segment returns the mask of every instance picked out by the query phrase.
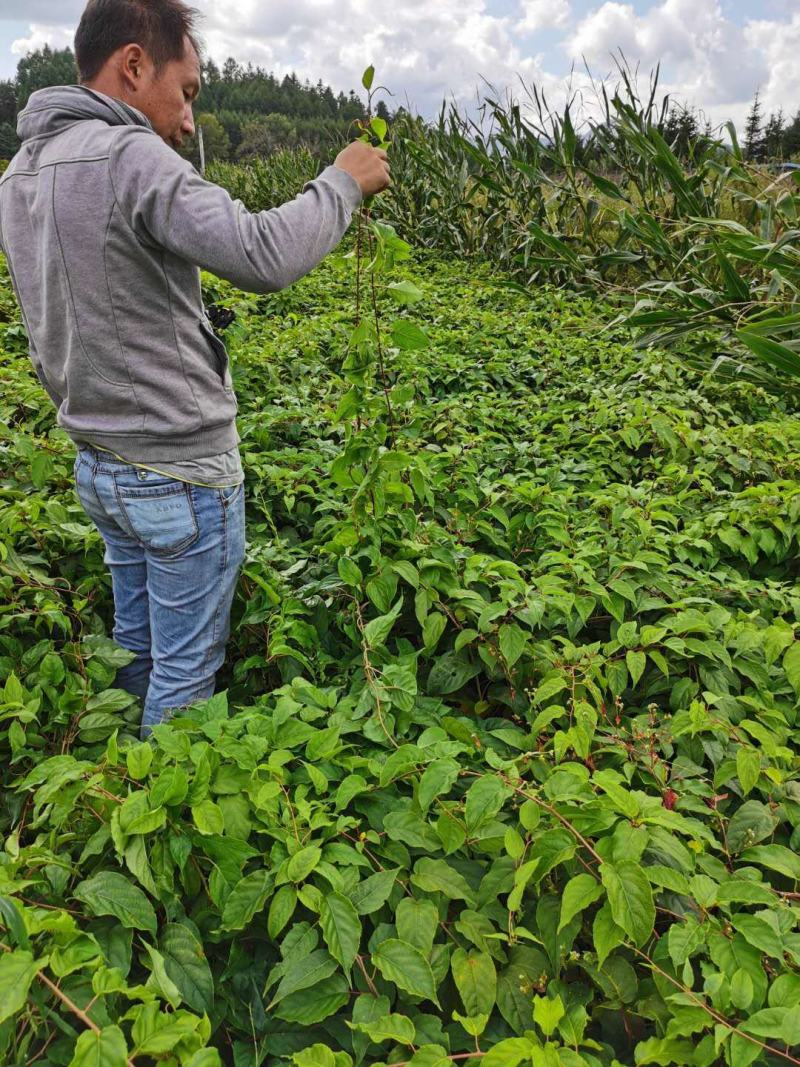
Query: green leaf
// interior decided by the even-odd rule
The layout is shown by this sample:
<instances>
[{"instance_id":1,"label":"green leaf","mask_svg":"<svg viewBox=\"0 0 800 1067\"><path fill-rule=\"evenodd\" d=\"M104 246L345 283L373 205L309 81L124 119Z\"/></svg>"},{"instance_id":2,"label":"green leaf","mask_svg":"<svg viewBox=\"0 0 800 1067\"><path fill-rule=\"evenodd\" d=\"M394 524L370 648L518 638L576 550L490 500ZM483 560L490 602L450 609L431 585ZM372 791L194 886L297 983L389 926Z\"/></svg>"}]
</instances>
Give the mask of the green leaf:
<instances>
[{"instance_id":1,"label":"green leaf","mask_svg":"<svg viewBox=\"0 0 800 1067\"><path fill-rule=\"evenodd\" d=\"M716 901L719 905L737 903L774 905L776 898L775 893L765 884L744 878L732 878L722 883L717 890Z\"/></svg>"},{"instance_id":2,"label":"green leaf","mask_svg":"<svg viewBox=\"0 0 800 1067\"><path fill-rule=\"evenodd\" d=\"M567 680L561 675L546 678L537 689L533 698L536 703L541 704L545 704L564 690L567 686Z\"/></svg>"},{"instance_id":3,"label":"green leaf","mask_svg":"<svg viewBox=\"0 0 800 1067\"><path fill-rule=\"evenodd\" d=\"M608 899L614 921L619 927L627 933L638 947L643 946L652 933L655 922L655 909L651 886L640 865L631 861L622 860L614 864L604 863L600 868L601 878L608 894Z\"/></svg>"},{"instance_id":4,"label":"green leaf","mask_svg":"<svg viewBox=\"0 0 800 1067\"><path fill-rule=\"evenodd\" d=\"M384 141L388 128L386 121L380 117L374 116L370 122L370 127L374 132L380 141Z\"/></svg>"},{"instance_id":5,"label":"green leaf","mask_svg":"<svg viewBox=\"0 0 800 1067\"><path fill-rule=\"evenodd\" d=\"M152 988L162 1000L166 1000L173 1008L178 1008L183 1000L180 990L170 978L167 973L163 955L151 945L145 943L145 949L149 957L151 973L147 981L148 988Z\"/></svg>"},{"instance_id":6,"label":"green leaf","mask_svg":"<svg viewBox=\"0 0 800 1067\"><path fill-rule=\"evenodd\" d=\"M727 839L729 851L735 854L740 852L752 845L756 844L773 833L778 823L778 816L768 807L759 801L749 800L740 806L729 821L727 831Z\"/></svg>"},{"instance_id":7,"label":"green leaf","mask_svg":"<svg viewBox=\"0 0 800 1067\"><path fill-rule=\"evenodd\" d=\"M517 1067L521 1064L528 1064L532 1062L531 1057L536 1047L528 1038L520 1037L512 1037L501 1041L490 1049L481 1061L482 1067Z\"/></svg>"},{"instance_id":8,"label":"green leaf","mask_svg":"<svg viewBox=\"0 0 800 1067\"><path fill-rule=\"evenodd\" d=\"M113 713L126 709L135 703L136 697L124 690L118 689L107 689L90 698L86 706L87 712L98 712Z\"/></svg>"},{"instance_id":9,"label":"green leaf","mask_svg":"<svg viewBox=\"0 0 800 1067\"><path fill-rule=\"evenodd\" d=\"M519 816L520 822L524 829L531 831L535 829L539 824L541 820L541 807L533 800L526 800L521 806L519 810Z\"/></svg>"},{"instance_id":10,"label":"green leaf","mask_svg":"<svg viewBox=\"0 0 800 1067\"><path fill-rule=\"evenodd\" d=\"M756 785L760 776L761 766L761 758L759 752L755 749L747 747L740 747L737 753L736 760L737 773L743 794L747 795Z\"/></svg>"},{"instance_id":11,"label":"green leaf","mask_svg":"<svg viewBox=\"0 0 800 1067\"><path fill-rule=\"evenodd\" d=\"M500 627L499 634L499 644L500 650L509 668L514 666L525 650L528 638L523 630L516 624L505 624Z\"/></svg>"},{"instance_id":12,"label":"green leaf","mask_svg":"<svg viewBox=\"0 0 800 1067\"><path fill-rule=\"evenodd\" d=\"M188 778L185 771L179 767L171 767L163 770L150 789L150 803L153 808L175 806L182 804L188 794ZM148 747L153 748L148 741Z\"/></svg>"},{"instance_id":13,"label":"green leaf","mask_svg":"<svg viewBox=\"0 0 800 1067\"><path fill-rule=\"evenodd\" d=\"M338 559L337 567L339 575L346 584L352 587L357 588L361 586L363 580L363 576L361 571L357 564L350 558L346 556L343 556Z\"/></svg>"},{"instance_id":14,"label":"green leaf","mask_svg":"<svg viewBox=\"0 0 800 1067\"><path fill-rule=\"evenodd\" d=\"M427 892L440 892L451 899L463 899L473 903L474 899L473 892L463 876L443 859L423 858L417 861L411 879L412 883Z\"/></svg>"},{"instance_id":15,"label":"green leaf","mask_svg":"<svg viewBox=\"0 0 800 1067\"><path fill-rule=\"evenodd\" d=\"M447 621L445 616L438 612L430 612L426 618L423 627L423 641L425 652L429 655L434 651L446 627Z\"/></svg>"},{"instance_id":16,"label":"green leaf","mask_svg":"<svg viewBox=\"0 0 800 1067\"><path fill-rule=\"evenodd\" d=\"M452 1067L453 1061L441 1045L427 1044L420 1047L418 1050L407 1063L407 1067Z\"/></svg>"},{"instance_id":17,"label":"green leaf","mask_svg":"<svg viewBox=\"0 0 800 1067\"><path fill-rule=\"evenodd\" d=\"M283 885L277 891L272 898L269 909L267 926L269 937L275 940L291 919L297 904L297 891L293 885Z\"/></svg>"},{"instance_id":18,"label":"green leaf","mask_svg":"<svg viewBox=\"0 0 800 1067\"><path fill-rule=\"evenodd\" d=\"M387 870L377 873L358 883L349 893L350 899L359 915L366 915L371 914L378 910L389 898L397 876L397 871Z\"/></svg>"},{"instance_id":19,"label":"green leaf","mask_svg":"<svg viewBox=\"0 0 800 1067\"><path fill-rule=\"evenodd\" d=\"M219 1054L216 1049L205 1048L198 1051L183 1063L183 1067L222 1067L222 1061Z\"/></svg>"},{"instance_id":20,"label":"green leaf","mask_svg":"<svg viewBox=\"0 0 800 1067\"><path fill-rule=\"evenodd\" d=\"M497 993L497 975L495 965L491 957L486 953L473 949L466 951L458 947L453 954L451 962L453 977L468 1015L475 1016L482 1014L490 1015L495 1005Z\"/></svg>"},{"instance_id":21,"label":"green leaf","mask_svg":"<svg viewBox=\"0 0 800 1067\"><path fill-rule=\"evenodd\" d=\"M634 687L640 681L646 666L646 653L639 651L630 650L626 652L626 662L631 679L631 683Z\"/></svg>"},{"instance_id":22,"label":"green leaf","mask_svg":"<svg viewBox=\"0 0 800 1067\"><path fill-rule=\"evenodd\" d=\"M437 659L428 676L427 683L427 690L430 695L448 695L460 689L469 681L481 672L481 665L470 662L465 653L458 653L448 652Z\"/></svg>"},{"instance_id":23,"label":"green leaf","mask_svg":"<svg viewBox=\"0 0 800 1067\"><path fill-rule=\"evenodd\" d=\"M412 897L404 897L397 906L395 917L395 923L400 940L408 942L427 954L431 952L439 923L439 913L432 901L427 899L416 899Z\"/></svg>"},{"instance_id":24,"label":"green leaf","mask_svg":"<svg viewBox=\"0 0 800 1067\"><path fill-rule=\"evenodd\" d=\"M297 1053L292 1058L292 1063L297 1067L337 1067L335 1055L331 1049L321 1044L317 1044Z\"/></svg>"},{"instance_id":25,"label":"green leaf","mask_svg":"<svg viewBox=\"0 0 800 1067\"><path fill-rule=\"evenodd\" d=\"M794 350L770 338L758 336L743 329L735 332L736 338L742 342L764 363L794 377L800 377L800 355Z\"/></svg>"},{"instance_id":26,"label":"green leaf","mask_svg":"<svg viewBox=\"0 0 800 1067\"><path fill-rule=\"evenodd\" d=\"M111 1025L98 1032L86 1030L78 1038L69 1067L126 1067L128 1060L128 1050L122 1030L117 1025Z\"/></svg>"},{"instance_id":27,"label":"green leaf","mask_svg":"<svg viewBox=\"0 0 800 1067\"><path fill-rule=\"evenodd\" d=\"M374 78L375 71L374 64L367 67L362 76L362 85L367 91L371 90Z\"/></svg>"},{"instance_id":28,"label":"green leaf","mask_svg":"<svg viewBox=\"0 0 800 1067\"><path fill-rule=\"evenodd\" d=\"M465 812L465 819L468 835L473 835L480 827L492 822L500 811L504 803L512 794L511 788L503 783L497 776L487 774L477 779L470 787L466 795Z\"/></svg>"},{"instance_id":29,"label":"green leaf","mask_svg":"<svg viewBox=\"0 0 800 1067\"><path fill-rule=\"evenodd\" d=\"M119 809L119 828L126 835L145 835L162 828L166 822L166 813L162 807L151 810L147 794L143 790L131 794L125 801Z\"/></svg>"},{"instance_id":30,"label":"green leaf","mask_svg":"<svg viewBox=\"0 0 800 1067\"><path fill-rule=\"evenodd\" d=\"M555 998L535 996L534 1001L533 1014L535 1022L547 1037L551 1036L555 1031L560 1021L564 1018L565 1010L561 997L556 994Z\"/></svg>"},{"instance_id":31,"label":"green leaf","mask_svg":"<svg viewBox=\"0 0 800 1067\"><path fill-rule=\"evenodd\" d=\"M392 282L387 285L387 290L395 299L400 305L412 305L417 303L425 297L422 291L412 282L408 280L397 282Z\"/></svg>"},{"instance_id":32,"label":"green leaf","mask_svg":"<svg viewBox=\"0 0 800 1067\"><path fill-rule=\"evenodd\" d=\"M561 910L558 928L559 932L566 927L575 915L579 914L603 895L603 887L589 873L582 873L573 877L566 885L562 893Z\"/></svg>"},{"instance_id":33,"label":"green leaf","mask_svg":"<svg viewBox=\"0 0 800 1067\"><path fill-rule=\"evenodd\" d=\"M796 1026L791 1019L792 1009L781 1007L772 1007L758 1010L741 1024L742 1029L755 1036L770 1039L782 1040L789 1044L795 1045L797 1039ZM793 1039L788 1041L784 1034L788 1022L792 1030L789 1036Z\"/></svg>"},{"instance_id":34,"label":"green leaf","mask_svg":"<svg viewBox=\"0 0 800 1067\"><path fill-rule=\"evenodd\" d=\"M705 943L705 931L703 927L690 917L682 922L676 920L670 926L667 934L668 950L674 966L676 970L683 964Z\"/></svg>"},{"instance_id":35,"label":"green leaf","mask_svg":"<svg viewBox=\"0 0 800 1067\"><path fill-rule=\"evenodd\" d=\"M20 907L13 898L0 896L0 921L6 928L13 944L18 948L29 949L30 945L24 919Z\"/></svg>"},{"instance_id":36,"label":"green leaf","mask_svg":"<svg viewBox=\"0 0 800 1067\"><path fill-rule=\"evenodd\" d=\"M635 1051L635 1061L637 1065L657 1064L666 1067L672 1064L689 1064L695 1062L694 1056L695 1048L690 1041L677 1039L652 1037L637 1044ZM720 1063L724 1062L720 1059Z\"/></svg>"},{"instance_id":37,"label":"green leaf","mask_svg":"<svg viewBox=\"0 0 800 1067\"><path fill-rule=\"evenodd\" d=\"M761 845L750 848L741 853L740 859L746 863L753 863L778 872L795 881L800 881L800 856L793 850L781 845Z\"/></svg>"},{"instance_id":38,"label":"green leaf","mask_svg":"<svg viewBox=\"0 0 800 1067\"><path fill-rule=\"evenodd\" d=\"M155 935L157 930L157 920L152 906L142 890L132 884L123 876L115 872L104 871L80 883L74 891L75 897L85 903L93 914L97 916L111 915L117 918L125 928L145 930Z\"/></svg>"},{"instance_id":39,"label":"green leaf","mask_svg":"<svg viewBox=\"0 0 800 1067\"><path fill-rule=\"evenodd\" d=\"M25 1004L30 986L37 973L46 964L46 960L37 961L30 952L23 950L17 950L0 954L0 1024L20 1012Z\"/></svg>"},{"instance_id":40,"label":"green leaf","mask_svg":"<svg viewBox=\"0 0 800 1067\"><path fill-rule=\"evenodd\" d=\"M177 988L186 1004L196 1012L211 1014L214 1004L214 981L202 944L188 927L179 923L167 923L163 929L159 945L167 975Z\"/></svg>"},{"instance_id":41,"label":"green leaf","mask_svg":"<svg viewBox=\"0 0 800 1067\"><path fill-rule=\"evenodd\" d=\"M754 996L754 987L752 979L746 970L739 968L734 974L730 982L730 993L731 1001L736 1008L740 1010L747 1010L752 1003Z\"/></svg>"},{"instance_id":42,"label":"green leaf","mask_svg":"<svg viewBox=\"0 0 800 1067\"><path fill-rule=\"evenodd\" d=\"M422 811L426 812L435 798L449 792L453 784L457 781L460 770L458 763L450 758L442 758L434 761L427 767L420 780L417 792L417 801Z\"/></svg>"},{"instance_id":43,"label":"green leaf","mask_svg":"<svg viewBox=\"0 0 800 1067\"><path fill-rule=\"evenodd\" d=\"M347 972L351 967L357 954L361 937L361 923L355 908L351 901L338 893L330 893L323 898L320 916L320 923L325 941L331 954Z\"/></svg>"},{"instance_id":44,"label":"green leaf","mask_svg":"<svg viewBox=\"0 0 800 1067\"><path fill-rule=\"evenodd\" d=\"M625 931L615 923L609 902L607 900L596 914L593 923L593 941L598 959L598 966L602 967L611 952L624 941Z\"/></svg>"},{"instance_id":45,"label":"green leaf","mask_svg":"<svg viewBox=\"0 0 800 1067\"><path fill-rule=\"evenodd\" d=\"M400 841L412 848L418 848L425 851L432 852L439 850L439 841L432 827L423 819L412 811L389 812L384 819L384 829L388 837L394 841Z\"/></svg>"},{"instance_id":46,"label":"green leaf","mask_svg":"<svg viewBox=\"0 0 800 1067\"><path fill-rule=\"evenodd\" d=\"M727 1063L732 1067L748 1067L761 1056L762 1050L760 1046L749 1040L742 1034L734 1033L731 1037Z\"/></svg>"},{"instance_id":47,"label":"green leaf","mask_svg":"<svg viewBox=\"0 0 800 1067\"><path fill-rule=\"evenodd\" d=\"M419 950L406 942L391 938L382 942L372 954L372 961L386 980L391 982L411 995L430 1000L438 1006L436 986L430 964Z\"/></svg>"},{"instance_id":48,"label":"green leaf","mask_svg":"<svg viewBox=\"0 0 800 1067\"><path fill-rule=\"evenodd\" d=\"M160 1012L157 1004L144 1004L139 1012L130 1032L135 1043L134 1056L141 1054L154 1056L170 1051L193 1034L200 1020L181 1009L170 1014Z\"/></svg>"},{"instance_id":49,"label":"green leaf","mask_svg":"<svg viewBox=\"0 0 800 1067\"><path fill-rule=\"evenodd\" d=\"M403 607L404 599L402 595L392 609L388 613L369 622L364 628L364 638L369 648L374 649L384 646L387 639Z\"/></svg>"},{"instance_id":50,"label":"green leaf","mask_svg":"<svg viewBox=\"0 0 800 1067\"><path fill-rule=\"evenodd\" d=\"M154 753L153 746L148 742L142 742L131 747L126 754L126 762L129 775L136 780L140 780L145 778L152 764Z\"/></svg>"},{"instance_id":51,"label":"green leaf","mask_svg":"<svg viewBox=\"0 0 800 1067\"><path fill-rule=\"evenodd\" d=\"M287 869L287 875L292 882L298 883L304 881L312 872L320 862L322 854L321 849L316 846L306 846L293 855L288 862Z\"/></svg>"},{"instance_id":52,"label":"green leaf","mask_svg":"<svg viewBox=\"0 0 800 1067\"><path fill-rule=\"evenodd\" d=\"M403 351L420 351L429 347L430 341L427 335L417 324L404 320L397 320L392 324L391 333L392 345Z\"/></svg>"},{"instance_id":53,"label":"green leaf","mask_svg":"<svg viewBox=\"0 0 800 1067\"><path fill-rule=\"evenodd\" d=\"M401 1014L389 1014L375 1020L354 1024L354 1029L367 1034L374 1043L378 1044L388 1041L400 1044L413 1045L416 1039L416 1028L411 1019Z\"/></svg>"},{"instance_id":54,"label":"green leaf","mask_svg":"<svg viewBox=\"0 0 800 1067\"><path fill-rule=\"evenodd\" d=\"M783 663L784 670L790 683L794 690L796 695L800 698L800 641L795 641L787 650L784 656Z\"/></svg>"},{"instance_id":55,"label":"green leaf","mask_svg":"<svg viewBox=\"0 0 800 1067\"><path fill-rule=\"evenodd\" d=\"M214 835L222 834L224 829L224 818L221 807L209 798L206 798L191 808L194 823L201 834Z\"/></svg>"},{"instance_id":56,"label":"green leaf","mask_svg":"<svg viewBox=\"0 0 800 1067\"><path fill-rule=\"evenodd\" d=\"M310 1027L337 1013L350 999L348 983L342 975L334 974L313 987L304 989L286 997L275 1011L276 1017L305 1027Z\"/></svg>"},{"instance_id":57,"label":"green leaf","mask_svg":"<svg viewBox=\"0 0 800 1067\"><path fill-rule=\"evenodd\" d=\"M514 886L507 899L507 906L510 912L515 912L519 910L522 904L525 891L531 879L542 863L539 857L535 857L516 868L514 875Z\"/></svg>"},{"instance_id":58,"label":"green leaf","mask_svg":"<svg viewBox=\"0 0 800 1067\"><path fill-rule=\"evenodd\" d=\"M273 876L271 871L266 868L252 872L240 880L233 889L227 899L222 914L221 928L225 930L243 930L264 906L272 884Z\"/></svg>"},{"instance_id":59,"label":"green leaf","mask_svg":"<svg viewBox=\"0 0 800 1067\"><path fill-rule=\"evenodd\" d=\"M737 913L732 920L733 926L744 936L747 941L761 952L778 960L783 960L784 952L784 946L781 938L767 921L755 915Z\"/></svg>"},{"instance_id":60,"label":"green leaf","mask_svg":"<svg viewBox=\"0 0 800 1067\"><path fill-rule=\"evenodd\" d=\"M269 1005L270 1009L292 994L315 986L334 974L337 968L337 963L325 949L316 949L304 957L297 959L288 966Z\"/></svg>"}]
</instances>

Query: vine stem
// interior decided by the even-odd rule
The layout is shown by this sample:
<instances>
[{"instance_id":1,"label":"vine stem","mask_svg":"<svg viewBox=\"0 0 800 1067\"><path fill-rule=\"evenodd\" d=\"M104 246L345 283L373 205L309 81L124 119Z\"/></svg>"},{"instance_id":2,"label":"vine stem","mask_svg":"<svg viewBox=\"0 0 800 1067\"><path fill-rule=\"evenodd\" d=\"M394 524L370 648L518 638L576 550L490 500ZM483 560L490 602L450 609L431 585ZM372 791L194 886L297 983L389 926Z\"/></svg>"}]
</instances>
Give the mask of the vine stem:
<instances>
[{"instance_id":1,"label":"vine stem","mask_svg":"<svg viewBox=\"0 0 800 1067\"><path fill-rule=\"evenodd\" d=\"M353 600L355 605L357 620L357 624L362 640L362 648L363 666L366 679L374 697L377 717L382 730L386 737L395 749L399 748L399 744L387 729L383 715L381 701L375 684L376 672L369 657L369 647L365 637L365 626L361 606L356 596Z\"/></svg>"},{"instance_id":2,"label":"vine stem","mask_svg":"<svg viewBox=\"0 0 800 1067\"><path fill-rule=\"evenodd\" d=\"M396 428L388 381L386 375L383 347L381 337L381 325L374 268L370 274L371 294L373 313L375 324L378 368L386 405L389 428L389 440L391 447L395 446ZM368 239L370 256L373 256L373 239L368 230ZM369 206L366 210L366 222L370 220L370 210Z\"/></svg>"},{"instance_id":3,"label":"vine stem","mask_svg":"<svg viewBox=\"0 0 800 1067\"><path fill-rule=\"evenodd\" d=\"M649 967L694 1000L696 1004L712 1016L714 1020L732 1032L791 1064L800 1065L800 1060L781 1050L773 1047L742 1031L705 1003L702 998L686 987L682 983L658 966L646 953L635 946L631 945L632 950L647 963Z\"/></svg>"},{"instance_id":4,"label":"vine stem","mask_svg":"<svg viewBox=\"0 0 800 1067\"><path fill-rule=\"evenodd\" d=\"M364 963L363 957L360 954L356 956L356 960L369 988L372 995L377 998L379 994L372 978L369 974Z\"/></svg>"},{"instance_id":5,"label":"vine stem","mask_svg":"<svg viewBox=\"0 0 800 1067\"><path fill-rule=\"evenodd\" d=\"M78 1005L40 970L35 976L88 1028L97 1035L101 1034L101 1029ZM6 952L13 952L10 947L0 941L0 949ZM127 1067L135 1067L134 1059L126 1059Z\"/></svg>"}]
</instances>

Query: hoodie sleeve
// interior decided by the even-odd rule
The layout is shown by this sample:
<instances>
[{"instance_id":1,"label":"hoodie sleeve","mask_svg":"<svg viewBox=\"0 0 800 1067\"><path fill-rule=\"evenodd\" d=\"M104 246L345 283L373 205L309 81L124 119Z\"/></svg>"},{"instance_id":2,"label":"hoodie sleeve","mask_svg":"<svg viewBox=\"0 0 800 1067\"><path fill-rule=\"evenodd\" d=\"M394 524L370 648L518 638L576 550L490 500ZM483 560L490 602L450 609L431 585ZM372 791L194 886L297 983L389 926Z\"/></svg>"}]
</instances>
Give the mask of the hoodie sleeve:
<instances>
[{"instance_id":1,"label":"hoodie sleeve","mask_svg":"<svg viewBox=\"0 0 800 1067\"><path fill-rule=\"evenodd\" d=\"M117 204L138 238L147 244L158 245L251 293L274 292L285 288L310 272L339 244L362 197L360 186L347 171L329 165L291 201L263 212L249 212L239 200L233 200L226 190L202 178L193 167L150 130L127 128L112 149L109 166Z\"/></svg>"}]
</instances>

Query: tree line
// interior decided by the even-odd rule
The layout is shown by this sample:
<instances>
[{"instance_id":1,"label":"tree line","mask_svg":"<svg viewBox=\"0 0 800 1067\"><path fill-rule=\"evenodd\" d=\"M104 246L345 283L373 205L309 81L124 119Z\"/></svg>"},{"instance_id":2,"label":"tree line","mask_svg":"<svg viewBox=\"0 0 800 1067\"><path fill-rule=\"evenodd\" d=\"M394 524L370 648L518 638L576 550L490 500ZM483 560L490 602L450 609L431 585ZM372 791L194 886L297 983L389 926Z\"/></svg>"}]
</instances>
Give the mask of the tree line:
<instances>
[{"instance_id":1,"label":"tree line","mask_svg":"<svg viewBox=\"0 0 800 1067\"><path fill-rule=\"evenodd\" d=\"M280 78L260 67L240 64L230 57L221 68L208 59L203 64L203 87L195 106L196 123L202 124L207 159L236 159L268 154L279 148L289 148L304 144L317 153L352 139L354 121L364 116L364 105L355 91L336 93L320 80L315 85L301 80L293 73ZM47 86L77 83L77 71L74 54L70 48L56 49L45 46L20 59L14 79L0 81L0 158L10 158L20 146L15 132L17 115L25 106L32 92ZM382 101L378 106L378 113L388 120L391 116ZM196 146L188 142L185 152L190 155L196 151Z\"/></svg>"},{"instance_id":2,"label":"tree line","mask_svg":"<svg viewBox=\"0 0 800 1067\"><path fill-rule=\"evenodd\" d=\"M293 73L280 78L262 68L230 58L220 67L210 60L203 62L203 87L195 107L196 123L202 126L207 160L237 160L270 155L273 151L305 145L318 157L353 138L355 120L364 117L363 102L355 91L336 93L320 80L315 84L303 82ZM77 73L74 54L70 48L55 49L45 46L21 58L14 78L0 82L0 159L9 159L20 146L15 132L17 115L35 90L53 85L76 83ZM782 110L766 115L757 91L742 131L741 145L744 156L750 161L763 163L800 158L800 109L790 121ZM715 134L698 110L674 103L658 121L660 131L681 157L686 159ZM197 145L192 139L183 149L188 158L197 158ZM382 100L377 105L377 114L388 121L393 117Z\"/></svg>"}]
</instances>

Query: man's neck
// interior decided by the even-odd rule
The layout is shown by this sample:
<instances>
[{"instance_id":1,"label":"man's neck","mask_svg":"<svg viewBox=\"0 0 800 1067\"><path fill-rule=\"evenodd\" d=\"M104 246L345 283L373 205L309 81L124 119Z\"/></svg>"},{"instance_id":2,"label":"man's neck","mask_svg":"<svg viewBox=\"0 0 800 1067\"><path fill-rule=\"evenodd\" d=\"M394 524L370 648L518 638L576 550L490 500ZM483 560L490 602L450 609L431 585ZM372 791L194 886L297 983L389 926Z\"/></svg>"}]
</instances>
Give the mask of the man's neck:
<instances>
[{"instance_id":1,"label":"man's neck","mask_svg":"<svg viewBox=\"0 0 800 1067\"><path fill-rule=\"evenodd\" d=\"M131 107L135 107L135 103L130 99L119 79L110 73L102 73L95 78L82 83L87 88L105 95L120 101Z\"/></svg>"}]
</instances>

